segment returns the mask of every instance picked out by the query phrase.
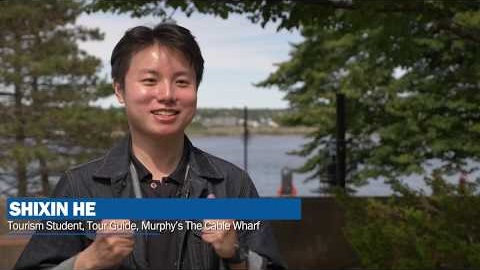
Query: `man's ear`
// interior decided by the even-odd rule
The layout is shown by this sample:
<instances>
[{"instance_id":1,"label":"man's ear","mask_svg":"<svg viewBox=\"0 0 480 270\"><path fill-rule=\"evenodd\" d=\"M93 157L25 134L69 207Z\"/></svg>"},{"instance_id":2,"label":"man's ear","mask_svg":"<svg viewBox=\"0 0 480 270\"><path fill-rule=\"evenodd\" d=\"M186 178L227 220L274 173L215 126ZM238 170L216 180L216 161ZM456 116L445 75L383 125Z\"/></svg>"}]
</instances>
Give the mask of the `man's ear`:
<instances>
[{"instance_id":1,"label":"man's ear","mask_svg":"<svg viewBox=\"0 0 480 270\"><path fill-rule=\"evenodd\" d=\"M119 82L114 82L113 84L114 92L115 90L115 95L117 99L120 104L125 104L124 99L124 91L122 87Z\"/></svg>"}]
</instances>

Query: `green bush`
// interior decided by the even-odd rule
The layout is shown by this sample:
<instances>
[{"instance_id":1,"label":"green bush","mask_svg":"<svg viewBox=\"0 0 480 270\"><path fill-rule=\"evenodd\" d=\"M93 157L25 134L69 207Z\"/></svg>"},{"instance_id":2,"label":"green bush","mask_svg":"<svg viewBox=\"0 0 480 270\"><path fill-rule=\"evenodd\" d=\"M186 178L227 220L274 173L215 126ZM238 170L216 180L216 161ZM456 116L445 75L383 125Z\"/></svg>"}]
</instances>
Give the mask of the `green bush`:
<instances>
[{"instance_id":1,"label":"green bush","mask_svg":"<svg viewBox=\"0 0 480 270\"><path fill-rule=\"evenodd\" d=\"M474 194L478 184L470 183L460 187L449 184L443 179L437 175L432 179L424 179L434 192L430 195L410 189L397 182L394 184L395 196L384 198L377 198L359 199L338 192L337 197L345 211L346 217L345 236L357 253L362 266L366 268L404 269L461 268L480 268L480 198Z\"/></svg>"}]
</instances>

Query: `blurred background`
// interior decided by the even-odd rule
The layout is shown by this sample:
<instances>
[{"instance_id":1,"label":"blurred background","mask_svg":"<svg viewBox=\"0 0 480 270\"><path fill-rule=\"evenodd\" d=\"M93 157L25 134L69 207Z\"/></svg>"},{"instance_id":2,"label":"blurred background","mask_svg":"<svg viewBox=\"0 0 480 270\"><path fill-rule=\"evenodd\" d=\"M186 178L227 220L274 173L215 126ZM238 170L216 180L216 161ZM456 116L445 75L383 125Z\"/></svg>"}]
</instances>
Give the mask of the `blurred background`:
<instances>
[{"instance_id":1,"label":"blurred background","mask_svg":"<svg viewBox=\"0 0 480 270\"><path fill-rule=\"evenodd\" d=\"M302 222L273 222L280 248L292 268L479 268L480 260L478 185L479 181L480 131L480 1L400 1L388 0L366 1L344 0L305 1L199 1L195 0L99 1L3 1L0 6L0 205L9 196L49 196L60 176L68 168L101 155L128 132L123 110L112 96L109 62L111 51L126 30L137 25L153 26L162 22L176 23L190 29L199 43L205 60L205 75L198 94L198 112L187 132L194 145L246 169L254 181L261 196L298 196L304 198ZM10 268L27 240L8 235L6 219L0 222L0 244L6 252L0 256L0 268Z\"/></svg>"}]
</instances>

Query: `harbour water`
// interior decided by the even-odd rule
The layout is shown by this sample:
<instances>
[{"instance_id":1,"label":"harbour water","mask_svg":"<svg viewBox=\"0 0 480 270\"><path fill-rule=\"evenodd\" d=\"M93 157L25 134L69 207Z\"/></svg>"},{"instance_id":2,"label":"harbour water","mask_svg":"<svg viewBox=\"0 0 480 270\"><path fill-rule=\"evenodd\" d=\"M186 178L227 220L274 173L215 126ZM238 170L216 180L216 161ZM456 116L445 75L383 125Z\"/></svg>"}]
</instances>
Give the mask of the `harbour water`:
<instances>
[{"instance_id":1,"label":"harbour water","mask_svg":"<svg viewBox=\"0 0 480 270\"><path fill-rule=\"evenodd\" d=\"M281 179L281 169L285 166L293 168L301 166L305 162L304 158L293 155L288 155L287 152L299 149L306 140L301 136L257 136L253 135L249 141L248 148L248 172L256 186L260 196L275 196L280 185ZM208 137L194 137L190 138L193 144L197 147L207 152L231 162L239 167L243 168L243 140L241 136L210 136ZM308 175L293 174L294 185L297 189L299 196L319 196L313 190L319 188L319 180L313 180L303 184Z\"/></svg>"},{"instance_id":2,"label":"harbour water","mask_svg":"<svg viewBox=\"0 0 480 270\"><path fill-rule=\"evenodd\" d=\"M260 196L277 196L276 194L281 182L281 171L284 166L292 168L301 166L307 159L294 155L286 154L291 151L300 149L300 147L309 140L301 136L296 135L288 136L269 136L253 135L249 141L248 148L248 172L256 186ZM191 137L192 144L205 151L229 161L242 168L243 168L243 140L241 136L211 136L207 137ZM297 195L304 197L312 197L323 196L318 191L320 184L319 179L315 179L305 183L304 180L310 175L306 174L293 174L293 182L298 192ZM393 194L390 186L381 179L376 180L372 179L368 184L360 187L353 187L356 191L355 195L360 196L387 196ZM411 175L401 179L411 187L418 190L423 189L426 193L430 192L423 180L423 176L417 175ZM437 161L433 161L426 168L427 173L431 173L431 169L441 164ZM446 178L449 182L454 183L458 182L458 175L453 175ZM469 179L473 180L479 176L478 172L469 175Z\"/></svg>"}]
</instances>

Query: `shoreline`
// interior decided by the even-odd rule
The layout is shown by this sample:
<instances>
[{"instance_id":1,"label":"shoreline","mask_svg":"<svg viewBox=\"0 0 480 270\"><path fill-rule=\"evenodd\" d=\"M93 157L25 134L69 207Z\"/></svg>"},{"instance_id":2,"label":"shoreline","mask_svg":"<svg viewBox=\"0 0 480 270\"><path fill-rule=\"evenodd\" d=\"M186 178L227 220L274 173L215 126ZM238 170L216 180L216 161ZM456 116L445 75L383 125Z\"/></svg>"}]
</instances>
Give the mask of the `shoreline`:
<instances>
[{"instance_id":1,"label":"shoreline","mask_svg":"<svg viewBox=\"0 0 480 270\"><path fill-rule=\"evenodd\" d=\"M303 136L307 135L315 130L315 128L307 127L282 127L274 128L262 127L257 128L249 128L249 135L264 135L277 136L296 135ZM197 137L220 136L243 136L243 127L211 127L209 128L187 128L186 133L188 136Z\"/></svg>"}]
</instances>

